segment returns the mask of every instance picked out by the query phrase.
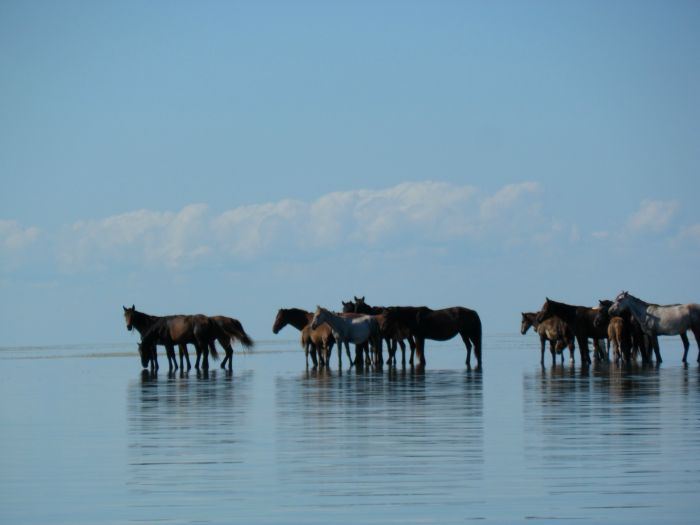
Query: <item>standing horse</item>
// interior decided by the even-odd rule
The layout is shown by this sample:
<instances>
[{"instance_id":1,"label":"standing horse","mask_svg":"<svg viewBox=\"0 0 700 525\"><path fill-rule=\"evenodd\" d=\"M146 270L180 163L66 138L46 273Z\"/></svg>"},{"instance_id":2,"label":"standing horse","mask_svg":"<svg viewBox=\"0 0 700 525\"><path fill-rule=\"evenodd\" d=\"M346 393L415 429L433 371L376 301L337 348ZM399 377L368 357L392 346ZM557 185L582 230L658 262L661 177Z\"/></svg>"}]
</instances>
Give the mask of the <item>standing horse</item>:
<instances>
[{"instance_id":1,"label":"standing horse","mask_svg":"<svg viewBox=\"0 0 700 525\"><path fill-rule=\"evenodd\" d=\"M308 360L310 354L315 368L318 365L317 352L322 366L326 365L335 341L329 325L323 324L314 329L309 326L313 318L313 313L297 308L293 308L285 309L283 308L278 310L272 329L273 333L276 334L288 324L302 332L301 337L301 345L305 352L307 368L309 363Z\"/></svg>"},{"instance_id":2,"label":"standing horse","mask_svg":"<svg viewBox=\"0 0 700 525\"><path fill-rule=\"evenodd\" d=\"M576 338L579 348L582 365L587 365L591 363L588 348L588 338L593 338L595 349L599 348L598 340L607 339L607 325L594 326L594 319L599 310L588 307L571 305L551 300L547 297L546 300L537 316L537 321L541 323L550 317L556 315L570 326Z\"/></svg>"},{"instance_id":3,"label":"standing horse","mask_svg":"<svg viewBox=\"0 0 700 525\"><path fill-rule=\"evenodd\" d=\"M658 363L662 363L657 335L680 335L684 346L683 363L687 363L687 355L689 348L689 343L686 332L691 329L695 337L698 348L698 362L700 362L700 305L693 303L688 304L660 305L645 302L633 296L627 292L622 292L616 298L614 303L608 311L613 315L629 310L634 317L639 323L644 333L651 337L654 350Z\"/></svg>"},{"instance_id":4,"label":"standing horse","mask_svg":"<svg viewBox=\"0 0 700 525\"><path fill-rule=\"evenodd\" d=\"M369 342L372 346L376 347L379 334L379 327L377 321L371 316L363 315L355 317L343 317L335 314L324 308L318 306L312 319L311 328L315 329L322 324L326 323L330 326L334 337L338 345L338 357L339 367L342 366L342 346L345 345L346 352L347 356L351 363L351 366L355 364L350 354L349 343L353 343L359 345Z\"/></svg>"},{"instance_id":5,"label":"standing horse","mask_svg":"<svg viewBox=\"0 0 700 525\"><path fill-rule=\"evenodd\" d=\"M521 334L525 335L531 326L532 326L539 336L541 344L541 364L544 365L545 341L549 341L553 364L556 364L556 353L562 354L562 365L564 361L563 349L568 345L570 352L570 359L573 363L575 349L573 333L567 324L556 316L551 317L539 324L536 319L538 312L529 312L525 313L521 313Z\"/></svg>"},{"instance_id":6,"label":"standing horse","mask_svg":"<svg viewBox=\"0 0 700 525\"><path fill-rule=\"evenodd\" d=\"M146 331L152 327L154 323L164 318L163 316L155 316L136 310L134 305L128 308L123 306L126 328L130 331L135 328L143 338ZM165 345L170 370L178 368L174 352L173 346ZM183 367L183 355L187 358L188 368L191 368L188 355L186 344L179 344L180 356L180 366ZM153 354L148 357L153 359L153 369L158 370L157 354L154 350ZM219 357L212 343L211 353L213 357ZM176 316L164 316L167 317L178 317Z\"/></svg>"},{"instance_id":7,"label":"standing horse","mask_svg":"<svg viewBox=\"0 0 700 525\"><path fill-rule=\"evenodd\" d=\"M404 367L406 363L406 348L404 340L408 340L410 348L410 357L409 364L413 365L413 361L415 350L415 343L411 334L407 328L401 328L395 325L391 330L381 328L385 323L380 322L381 338L386 341L389 355L387 360L387 364L396 364L396 355L397 344L401 348L402 354L402 363ZM357 313L380 316L384 315L387 307L372 306L365 302L365 296L360 297L354 296L354 311ZM343 303L344 307L347 303Z\"/></svg>"},{"instance_id":8,"label":"standing horse","mask_svg":"<svg viewBox=\"0 0 700 525\"><path fill-rule=\"evenodd\" d=\"M390 307L386 310L382 324L384 330L390 330L402 327L410 332L415 339L416 353L420 366L425 366L426 362L424 353L425 339L444 341L451 339L459 333L467 349L466 366L471 369L470 357L473 343L478 370L482 367L481 351L482 347L482 328L480 319L476 311L460 306L436 310L424 307Z\"/></svg>"},{"instance_id":9,"label":"standing horse","mask_svg":"<svg viewBox=\"0 0 700 525\"><path fill-rule=\"evenodd\" d=\"M162 317L156 320L143 335L139 348L144 368L149 360L154 361L156 352L156 344L162 344L169 348L169 354L175 344L194 344L197 350L199 362L199 354L204 356L202 367L205 371L209 368L208 357L209 346L213 344L213 340L221 336L222 330L216 322L204 315L179 315Z\"/></svg>"}]
</instances>

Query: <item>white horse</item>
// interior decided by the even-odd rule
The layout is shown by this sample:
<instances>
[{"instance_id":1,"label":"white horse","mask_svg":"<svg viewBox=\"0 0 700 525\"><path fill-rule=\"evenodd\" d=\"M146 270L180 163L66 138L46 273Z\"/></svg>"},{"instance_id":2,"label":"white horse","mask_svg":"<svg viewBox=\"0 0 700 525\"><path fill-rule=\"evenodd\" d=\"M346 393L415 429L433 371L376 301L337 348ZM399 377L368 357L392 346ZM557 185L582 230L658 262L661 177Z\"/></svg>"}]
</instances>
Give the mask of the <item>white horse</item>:
<instances>
[{"instance_id":1,"label":"white horse","mask_svg":"<svg viewBox=\"0 0 700 525\"><path fill-rule=\"evenodd\" d=\"M374 348L379 334L379 326L376 320L371 315L365 315L349 318L342 317L331 312L324 308L317 306L310 327L314 329L324 323L327 323L331 328L334 337L338 346L338 356L339 366L342 366L342 346L345 345L347 355L352 365L354 364L350 352L349 343L353 343L357 345L370 342Z\"/></svg>"},{"instance_id":2,"label":"white horse","mask_svg":"<svg viewBox=\"0 0 700 525\"><path fill-rule=\"evenodd\" d=\"M687 363L687 355L689 347L689 343L686 333L689 329L694 333L699 350L698 357L700 363L700 305L695 303L670 305L660 305L647 303L631 295L627 292L622 292L616 298L609 310L610 315L617 315L621 312L629 310L639 323L644 333L650 336L658 362L661 362L657 335L680 335L684 346L683 363Z\"/></svg>"}]
</instances>

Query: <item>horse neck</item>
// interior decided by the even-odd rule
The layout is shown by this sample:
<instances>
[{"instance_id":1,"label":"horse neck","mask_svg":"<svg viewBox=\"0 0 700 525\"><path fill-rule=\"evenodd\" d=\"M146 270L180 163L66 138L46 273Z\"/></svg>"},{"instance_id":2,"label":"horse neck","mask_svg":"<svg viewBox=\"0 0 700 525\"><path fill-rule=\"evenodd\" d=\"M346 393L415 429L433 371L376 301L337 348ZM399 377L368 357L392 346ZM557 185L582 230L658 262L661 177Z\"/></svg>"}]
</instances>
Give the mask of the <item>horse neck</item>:
<instances>
[{"instance_id":1,"label":"horse neck","mask_svg":"<svg viewBox=\"0 0 700 525\"><path fill-rule=\"evenodd\" d=\"M299 330L303 330L306 325L309 324L313 316L311 313L301 309L295 308L286 310L284 321Z\"/></svg>"},{"instance_id":2,"label":"horse neck","mask_svg":"<svg viewBox=\"0 0 700 525\"><path fill-rule=\"evenodd\" d=\"M327 310L321 310L324 312L323 319L327 324L329 324L334 331L342 335L345 335L347 330L347 320Z\"/></svg>"},{"instance_id":3,"label":"horse neck","mask_svg":"<svg viewBox=\"0 0 700 525\"><path fill-rule=\"evenodd\" d=\"M572 322L576 319L577 315L578 307L571 305L554 301L550 301L550 304L554 307L550 309L550 316L555 315L566 321Z\"/></svg>"},{"instance_id":4,"label":"horse neck","mask_svg":"<svg viewBox=\"0 0 700 525\"><path fill-rule=\"evenodd\" d=\"M627 295L628 300L627 302L630 313L641 323L644 318L645 318L647 309L650 305L642 300L630 295Z\"/></svg>"},{"instance_id":5,"label":"horse neck","mask_svg":"<svg viewBox=\"0 0 700 525\"><path fill-rule=\"evenodd\" d=\"M536 319L537 317L537 313L524 313L524 321L529 324L527 324L526 332L531 327L532 327L537 330L537 326L538 324Z\"/></svg>"},{"instance_id":6,"label":"horse neck","mask_svg":"<svg viewBox=\"0 0 700 525\"><path fill-rule=\"evenodd\" d=\"M142 336L159 320L159 317L150 315L139 311L134 311L132 315L132 324Z\"/></svg>"}]
</instances>

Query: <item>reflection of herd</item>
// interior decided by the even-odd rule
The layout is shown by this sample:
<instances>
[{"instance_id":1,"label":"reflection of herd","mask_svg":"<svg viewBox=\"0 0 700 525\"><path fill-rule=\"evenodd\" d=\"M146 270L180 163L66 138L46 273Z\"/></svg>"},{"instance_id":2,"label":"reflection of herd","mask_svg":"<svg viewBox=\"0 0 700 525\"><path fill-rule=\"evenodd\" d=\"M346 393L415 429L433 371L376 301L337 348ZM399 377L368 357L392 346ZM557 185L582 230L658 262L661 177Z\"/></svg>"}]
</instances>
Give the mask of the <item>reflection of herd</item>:
<instances>
[{"instance_id":1,"label":"reflection of herd","mask_svg":"<svg viewBox=\"0 0 700 525\"><path fill-rule=\"evenodd\" d=\"M467 351L466 366L471 369L471 351L475 354L477 370L481 368L482 330L480 318L476 311L460 306L436 310L425 307L398 306L386 307L371 307L360 297L350 302L343 302L343 312L335 313L319 306L314 313L297 308L279 309L272 330L276 335L287 323L299 330L308 365L310 356L314 366L329 366L333 347L337 346L338 363L341 368L343 346L351 366L382 366L384 361L382 347L385 342L388 352L387 364L395 366L397 346L401 348L402 364L406 363L406 341L410 348L409 364L414 365L414 353L419 367L425 365L425 339L444 341L460 335ZM689 343L686 332L691 329L699 346L698 359L700 363L700 305L692 304L663 306L644 302L623 291L614 301L603 301L595 308L570 305L547 299L539 312L522 313L521 333L525 334L532 325L541 339L541 360L544 364L545 343L549 341L553 361L568 346L572 362L577 342L583 366L591 364L587 339L593 339L595 360L609 360L609 346L613 345L614 359L630 362L641 356L642 363L651 363L653 350L657 363L661 362L658 335L680 335L684 345L683 363L686 362ZM139 312L133 307L123 309L128 330L136 327L142 338L139 349L143 366L158 369L156 345L165 345L171 370L178 367L174 351L176 344L180 351L180 368L184 359L191 368L186 344L193 344L197 352L196 368L203 356L203 367L208 369L208 353L217 358L215 340L225 349L226 356L221 366L230 370L232 366L232 341L237 340L247 347L252 347L253 343L238 320L225 316L183 315L158 317ZM350 354L350 343L355 344L355 357Z\"/></svg>"},{"instance_id":2,"label":"reflection of herd","mask_svg":"<svg viewBox=\"0 0 700 525\"><path fill-rule=\"evenodd\" d=\"M582 364L586 365L591 362L588 347L588 339L594 339L594 359L599 360L609 360L609 348L613 345L613 358L617 361L633 362L640 356L643 363L651 363L653 350L657 364L662 362L658 340L658 335L680 335L684 346L683 363L687 362L689 343L686 332L690 329L694 334L699 348L698 359L700 363L700 304L657 305L645 302L623 291L614 301L601 300L598 307L574 306L547 299L539 313L522 313L521 333L525 334L530 326L534 327L541 339L541 362L544 363L545 343L549 341L553 362L556 362L556 354L568 347L570 351L570 360L574 360L574 340L578 343ZM602 346L607 339L607 346Z\"/></svg>"}]
</instances>

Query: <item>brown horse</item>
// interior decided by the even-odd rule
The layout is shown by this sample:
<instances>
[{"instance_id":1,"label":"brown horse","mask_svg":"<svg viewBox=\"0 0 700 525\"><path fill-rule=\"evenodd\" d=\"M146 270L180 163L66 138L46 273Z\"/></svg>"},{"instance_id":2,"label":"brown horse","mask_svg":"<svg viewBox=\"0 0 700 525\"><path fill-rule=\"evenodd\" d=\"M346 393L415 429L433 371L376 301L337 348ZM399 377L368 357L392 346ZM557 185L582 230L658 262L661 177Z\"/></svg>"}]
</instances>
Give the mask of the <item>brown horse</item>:
<instances>
[{"instance_id":1,"label":"brown horse","mask_svg":"<svg viewBox=\"0 0 700 525\"><path fill-rule=\"evenodd\" d=\"M537 316L537 321L540 323L553 316L557 316L569 325L575 336L579 347L582 365L586 366L591 363L588 347L588 338L593 338L595 349L599 348L599 341L607 338L607 324L600 324L594 327L594 320L599 310L594 308L571 305L551 300L547 297L546 300Z\"/></svg>"},{"instance_id":2,"label":"brown horse","mask_svg":"<svg viewBox=\"0 0 700 525\"><path fill-rule=\"evenodd\" d=\"M133 304L131 308L123 307L126 326L129 331L135 328L143 338L146 332L157 322L167 317L180 317L178 316L155 316L136 310ZM169 366L170 370L178 368L172 344L158 343L166 345L166 354L168 358ZM180 366L183 367L183 355L187 360L188 369L191 368L186 343L178 344L180 352ZM158 370L157 355L154 347L152 355L148 355L149 359L152 359L152 368ZM218 359L218 354L213 344L210 349L213 357ZM145 364L144 368L149 366Z\"/></svg>"},{"instance_id":3,"label":"brown horse","mask_svg":"<svg viewBox=\"0 0 700 525\"><path fill-rule=\"evenodd\" d=\"M403 341L408 340L408 343L411 348L411 357L408 364L413 364L413 355L416 350L416 345L410 333L407 329L400 330L395 328L391 331L382 330L380 335L382 340L386 342L387 349L390 355L385 364L396 366L396 346L401 347L401 363L406 367L406 345ZM360 314L379 316L383 315L386 310L386 306L372 306L366 303L364 296L360 297L354 296L354 302L347 302L343 301L343 312L354 312ZM381 318L377 316L377 321L381 324ZM379 353L381 356L381 347Z\"/></svg>"},{"instance_id":4,"label":"brown horse","mask_svg":"<svg viewBox=\"0 0 700 525\"><path fill-rule=\"evenodd\" d=\"M539 324L536 319L538 312L521 313L521 334L525 335L531 326L532 326L539 336L541 344L541 364L544 365L545 341L549 341L553 364L556 364L556 354L559 353L562 357L562 365L564 360L563 349L568 345L570 352L570 360L574 362L574 356L575 346L573 333L566 323L556 316L553 316Z\"/></svg>"},{"instance_id":5,"label":"brown horse","mask_svg":"<svg viewBox=\"0 0 700 525\"><path fill-rule=\"evenodd\" d=\"M276 334L288 324L301 331L301 344L306 356L306 363L308 368L309 355L311 356L314 368L318 366L317 353L322 366L327 365L335 340L329 326L325 324L321 325L315 329L311 329L309 325L313 317L313 313L297 308L283 309L278 310L272 329L273 333Z\"/></svg>"},{"instance_id":6,"label":"brown horse","mask_svg":"<svg viewBox=\"0 0 700 525\"><path fill-rule=\"evenodd\" d=\"M415 338L416 354L420 366L425 366L424 348L426 339L443 341L451 339L459 333L467 349L466 366L471 369L470 357L473 344L478 370L482 367L481 351L482 347L482 328L480 319L476 311L462 307L456 307L434 310L424 307L388 307L380 322L383 326L382 330L389 331L404 328Z\"/></svg>"},{"instance_id":7,"label":"brown horse","mask_svg":"<svg viewBox=\"0 0 700 525\"><path fill-rule=\"evenodd\" d=\"M178 315L158 318L143 335L139 347L139 351L144 369L151 363L156 362L156 344L162 344L171 349L176 344L194 344L197 350L198 357L203 354L202 368L206 371L209 367L208 359L209 347L217 337L221 336L222 331L218 324L205 315Z\"/></svg>"}]
</instances>

